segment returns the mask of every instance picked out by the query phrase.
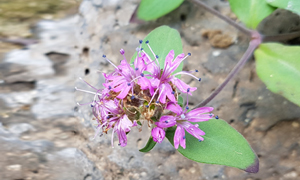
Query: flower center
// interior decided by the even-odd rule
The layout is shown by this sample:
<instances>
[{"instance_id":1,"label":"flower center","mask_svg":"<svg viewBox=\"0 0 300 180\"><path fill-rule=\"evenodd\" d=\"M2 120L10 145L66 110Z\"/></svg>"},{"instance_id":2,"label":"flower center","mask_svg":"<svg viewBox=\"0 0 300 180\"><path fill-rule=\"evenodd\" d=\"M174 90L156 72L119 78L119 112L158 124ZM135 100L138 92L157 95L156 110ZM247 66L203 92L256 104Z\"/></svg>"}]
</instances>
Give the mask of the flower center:
<instances>
[{"instance_id":1,"label":"flower center","mask_svg":"<svg viewBox=\"0 0 300 180\"><path fill-rule=\"evenodd\" d=\"M181 114L181 118L184 119L185 119L186 116L183 114Z\"/></svg>"}]
</instances>

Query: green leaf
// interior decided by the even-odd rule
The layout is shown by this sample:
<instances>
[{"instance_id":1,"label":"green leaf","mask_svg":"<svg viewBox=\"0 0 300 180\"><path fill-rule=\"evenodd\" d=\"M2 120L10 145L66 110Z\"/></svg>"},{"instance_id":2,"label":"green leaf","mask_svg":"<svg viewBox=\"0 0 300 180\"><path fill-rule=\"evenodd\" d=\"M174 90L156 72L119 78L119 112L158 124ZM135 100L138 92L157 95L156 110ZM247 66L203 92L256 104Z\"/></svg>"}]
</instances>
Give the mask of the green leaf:
<instances>
[{"instance_id":1,"label":"green leaf","mask_svg":"<svg viewBox=\"0 0 300 180\"><path fill-rule=\"evenodd\" d=\"M182 108L183 106L183 100L182 96L179 95L178 98L178 102L177 102Z\"/></svg>"},{"instance_id":2,"label":"green leaf","mask_svg":"<svg viewBox=\"0 0 300 180\"><path fill-rule=\"evenodd\" d=\"M243 23L245 23L247 27L254 29L255 29L260 22L266 17L272 13L276 8L273 7L267 4L268 3L264 0L229 0L230 5L231 9Z\"/></svg>"},{"instance_id":3,"label":"green leaf","mask_svg":"<svg viewBox=\"0 0 300 180\"><path fill-rule=\"evenodd\" d=\"M295 13L300 14L300 1L298 0L266 0L266 2L272 6L279 8L280 8L284 9L289 10Z\"/></svg>"},{"instance_id":4,"label":"green leaf","mask_svg":"<svg viewBox=\"0 0 300 180\"><path fill-rule=\"evenodd\" d=\"M266 85L268 89L274 93L278 93L286 98L290 101L300 106L300 53L300 46L287 46L276 43L265 43L260 45L258 49L255 52L256 66L256 70L259 77Z\"/></svg>"},{"instance_id":5,"label":"green leaf","mask_svg":"<svg viewBox=\"0 0 300 180\"><path fill-rule=\"evenodd\" d=\"M138 8L137 15L139 19L147 21L156 19L170 12L180 6L183 1L184 0L142 0Z\"/></svg>"},{"instance_id":6,"label":"green leaf","mask_svg":"<svg viewBox=\"0 0 300 180\"><path fill-rule=\"evenodd\" d=\"M143 148L138 151L143 152L147 152L151 150L156 144L156 143L153 139L151 135L147 143L144 148Z\"/></svg>"},{"instance_id":7,"label":"green leaf","mask_svg":"<svg viewBox=\"0 0 300 180\"><path fill-rule=\"evenodd\" d=\"M184 149L180 146L178 150L182 155L194 161L203 163L224 165L238 168L246 171L247 172L255 173L258 172L259 164L258 159L256 155L248 143L242 135L233 128L226 122L222 120L212 119L211 120L197 123L200 129L207 134L203 136L205 141L200 142L193 136L186 132L185 134L186 138L186 149ZM167 128L166 136L170 142L174 145L173 140L175 128Z\"/></svg>"},{"instance_id":8,"label":"green leaf","mask_svg":"<svg viewBox=\"0 0 300 180\"><path fill-rule=\"evenodd\" d=\"M182 44L180 35L178 31L174 29L167 26L160 26L152 31L145 37L143 42L142 47L146 53L150 56L152 60L156 60L154 56L148 47L145 43L148 40L151 47L154 53L160 57L158 58L161 69L163 69L165 60L165 58L170 51L170 50L174 50L175 54L175 58L178 54L182 54ZM174 72L174 73L182 71L183 63L181 63L178 67ZM136 57L136 52L131 59L132 64Z\"/></svg>"}]
</instances>

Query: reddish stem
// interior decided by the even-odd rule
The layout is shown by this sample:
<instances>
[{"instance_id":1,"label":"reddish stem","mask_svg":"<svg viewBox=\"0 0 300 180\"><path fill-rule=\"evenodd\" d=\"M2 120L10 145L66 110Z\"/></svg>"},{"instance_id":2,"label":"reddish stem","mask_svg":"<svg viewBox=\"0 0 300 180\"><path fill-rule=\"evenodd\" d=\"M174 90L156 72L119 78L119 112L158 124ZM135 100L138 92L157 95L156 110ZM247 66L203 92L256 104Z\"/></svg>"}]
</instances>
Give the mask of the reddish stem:
<instances>
[{"instance_id":1,"label":"reddish stem","mask_svg":"<svg viewBox=\"0 0 300 180\"><path fill-rule=\"evenodd\" d=\"M204 106L207 104L221 92L221 91L228 83L239 71L245 64L247 61L251 56L255 49L260 45L262 41L262 37L258 32L254 31L253 33L252 31L252 38L246 51L242 57L236 65L232 70L227 76L223 83L219 85L213 93L207 98L197 105L196 105L194 109L200 107Z\"/></svg>"},{"instance_id":2,"label":"reddish stem","mask_svg":"<svg viewBox=\"0 0 300 180\"><path fill-rule=\"evenodd\" d=\"M244 33L250 36L252 35L252 30L249 29L245 27L244 26L237 23L231 19L223 15L219 12L212 8L208 6L204 3L199 0L189 0L192 2L200 6L206 10L217 16L221 19L228 23L229 24L233 26Z\"/></svg>"}]
</instances>

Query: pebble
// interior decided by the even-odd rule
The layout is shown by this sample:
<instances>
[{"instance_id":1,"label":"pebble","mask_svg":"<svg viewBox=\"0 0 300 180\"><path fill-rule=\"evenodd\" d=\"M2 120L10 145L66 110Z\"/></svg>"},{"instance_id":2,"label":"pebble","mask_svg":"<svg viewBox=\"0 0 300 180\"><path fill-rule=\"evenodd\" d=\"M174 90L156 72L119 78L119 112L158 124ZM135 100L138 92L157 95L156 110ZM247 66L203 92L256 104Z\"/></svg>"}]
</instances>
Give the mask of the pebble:
<instances>
[{"instance_id":1,"label":"pebble","mask_svg":"<svg viewBox=\"0 0 300 180\"><path fill-rule=\"evenodd\" d=\"M291 172L290 172L286 174L282 175L285 176L283 177L289 179L293 179L297 177L298 176L297 172L293 171Z\"/></svg>"},{"instance_id":2,"label":"pebble","mask_svg":"<svg viewBox=\"0 0 300 180\"><path fill-rule=\"evenodd\" d=\"M299 127L299 123L297 122L293 122L292 125L294 128L298 128Z\"/></svg>"},{"instance_id":3,"label":"pebble","mask_svg":"<svg viewBox=\"0 0 300 180\"><path fill-rule=\"evenodd\" d=\"M12 165L6 166L6 169L10 171L20 171L22 166L19 164L16 164Z\"/></svg>"}]
</instances>

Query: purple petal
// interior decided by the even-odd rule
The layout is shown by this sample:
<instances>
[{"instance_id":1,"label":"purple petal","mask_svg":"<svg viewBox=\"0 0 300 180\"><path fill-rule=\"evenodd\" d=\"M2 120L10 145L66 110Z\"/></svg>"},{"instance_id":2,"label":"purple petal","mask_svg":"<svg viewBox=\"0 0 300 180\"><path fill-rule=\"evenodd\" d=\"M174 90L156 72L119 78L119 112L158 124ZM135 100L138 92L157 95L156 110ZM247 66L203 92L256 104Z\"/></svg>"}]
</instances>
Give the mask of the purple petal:
<instances>
[{"instance_id":1,"label":"purple petal","mask_svg":"<svg viewBox=\"0 0 300 180\"><path fill-rule=\"evenodd\" d=\"M153 138L154 141L160 143L162 142L165 136L165 132L162 128L156 127L154 129L153 127L151 134Z\"/></svg>"},{"instance_id":2,"label":"purple petal","mask_svg":"<svg viewBox=\"0 0 300 180\"><path fill-rule=\"evenodd\" d=\"M166 94L170 101L175 102L176 102L176 100L174 94L172 94L173 90L171 86L169 85L171 84L164 84L166 85L165 92L166 90Z\"/></svg>"},{"instance_id":3,"label":"purple petal","mask_svg":"<svg viewBox=\"0 0 300 180\"><path fill-rule=\"evenodd\" d=\"M156 78L152 78L150 79L151 85L153 88L157 88L159 86L160 82L160 80Z\"/></svg>"},{"instance_id":4,"label":"purple petal","mask_svg":"<svg viewBox=\"0 0 300 180\"><path fill-rule=\"evenodd\" d=\"M210 120L213 116L209 114L203 114L205 115L201 115L187 118L186 116L186 119L187 121L192 122L201 122Z\"/></svg>"},{"instance_id":5,"label":"purple petal","mask_svg":"<svg viewBox=\"0 0 300 180\"><path fill-rule=\"evenodd\" d=\"M146 90L149 89L151 95L155 94L154 93L154 88L156 87L153 87L150 80L145 77L141 77L140 79L139 77L138 83L141 87L142 90Z\"/></svg>"},{"instance_id":6,"label":"purple petal","mask_svg":"<svg viewBox=\"0 0 300 180\"><path fill-rule=\"evenodd\" d=\"M117 87L116 86L113 90L114 92L118 92L122 91L125 87L126 85L127 87L127 81L123 79L122 82L121 80Z\"/></svg>"},{"instance_id":7,"label":"purple petal","mask_svg":"<svg viewBox=\"0 0 300 180\"><path fill-rule=\"evenodd\" d=\"M172 62L174 58L174 50L171 50L168 54L165 59L165 63L164 66L166 69L167 66L171 66Z\"/></svg>"},{"instance_id":8,"label":"purple petal","mask_svg":"<svg viewBox=\"0 0 300 180\"><path fill-rule=\"evenodd\" d=\"M141 57L144 59L142 60L148 64L152 62L145 53L142 52L141 55Z\"/></svg>"},{"instance_id":9,"label":"purple petal","mask_svg":"<svg viewBox=\"0 0 300 180\"><path fill-rule=\"evenodd\" d=\"M133 86L128 86L126 83L126 86L123 86L124 88L121 92L117 97L117 98L122 99L124 99L127 95L129 91L132 87Z\"/></svg>"},{"instance_id":10,"label":"purple petal","mask_svg":"<svg viewBox=\"0 0 300 180\"><path fill-rule=\"evenodd\" d=\"M134 120L132 127L134 127L138 125L136 120Z\"/></svg>"},{"instance_id":11,"label":"purple petal","mask_svg":"<svg viewBox=\"0 0 300 180\"><path fill-rule=\"evenodd\" d=\"M170 101L175 102L176 102L175 96L172 93L173 90L172 89L169 83L164 83L160 85L159 90L159 101L162 103L166 103L166 97L168 97Z\"/></svg>"},{"instance_id":12,"label":"purple petal","mask_svg":"<svg viewBox=\"0 0 300 180\"><path fill-rule=\"evenodd\" d=\"M141 53L142 59L143 57L144 62L146 62L146 67L145 71L147 71L154 75L159 75L160 73L160 68L156 63L149 59L147 55L143 53Z\"/></svg>"},{"instance_id":13,"label":"purple petal","mask_svg":"<svg viewBox=\"0 0 300 180\"><path fill-rule=\"evenodd\" d=\"M192 124L188 122L181 122L180 125L182 125L186 131L198 139L202 141L205 139L202 137L201 136L205 135L205 132L199 129L198 126Z\"/></svg>"},{"instance_id":14,"label":"purple petal","mask_svg":"<svg viewBox=\"0 0 300 180\"><path fill-rule=\"evenodd\" d=\"M171 67L172 72L176 70L180 64L182 60L185 56L183 52L182 54L179 54L175 59L172 64L172 69Z\"/></svg>"},{"instance_id":15,"label":"purple petal","mask_svg":"<svg viewBox=\"0 0 300 180\"><path fill-rule=\"evenodd\" d=\"M179 79L174 77L171 79L171 80L173 84L175 84L178 89L184 93L187 93L187 89L190 89L189 94L192 95L191 92L195 91L197 89L196 87L192 87L188 85Z\"/></svg>"},{"instance_id":16,"label":"purple petal","mask_svg":"<svg viewBox=\"0 0 300 180\"><path fill-rule=\"evenodd\" d=\"M191 111L186 114L186 117L190 117L199 116L200 114L207 113L213 111L214 108L212 107L199 107L201 108L197 108Z\"/></svg>"},{"instance_id":17,"label":"purple petal","mask_svg":"<svg viewBox=\"0 0 300 180\"><path fill-rule=\"evenodd\" d=\"M140 76L141 73L145 70L146 66L144 61L142 57L137 58L134 62L134 67L138 69L133 70L136 72L136 76Z\"/></svg>"},{"instance_id":18,"label":"purple petal","mask_svg":"<svg viewBox=\"0 0 300 180\"><path fill-rule=\"evenodd\" d=\"M169 115L164 115L166 116L162 116L158 122L155 122L155 126L156 125L161 128L166 128L174 126L176 123L176 117Z\"/></svg>"},{"instance_id":19,"label":"purple petal","mask_svg":"<svg viewBox=\"0 0 300 180\"><path fill-rule=\"evenodd\" d=\"M130 131L130 127L134 126L133 125L132 121L130 121L128 117L126 116L128 115L124 115L120 118L119 127L119 128L125 130L123 131L128 132Z\"/></svg>"},{"instance_id":20,"label":"purple petal","mask_svg":"<svg viewBox=\"0 0 300 180\"><path fill-rule=\"evenodd\" d=\"M134 71L130 65L126 60L122 60L119 66L118 67L122 73L122 77L123 76L128 79L132 78L131 77L131 75Z\"/></svg>"},{"instance_id":21,"label":"purple petal","mask_svg":"<svg viewBox=\"0 0 300 180\"><path fill-rule=\"evenodd\" d=\"M177 114L178 115L182 114L182 109L179 105L174 103L175 102L169 102L167 105L166 109L167 109Z\"/></svg>"},{"instance_id":22,"label":"purple petal","mask_svg":"<svg viewBox=\"0 0 300 180\"><path fill-rule=\"evenodd\" d=\"M121 129L122 130L117 130L118 138L119 138L119 142L120 146L124 147L125 146L127 145L127 141L126 132L125 131Z\"/></svg>"},{"instance_id":23,"label":"purple petal","mask_svg":"<svg viewBox=\"0 0 300 180\"><path fill-rule=\"evenodd\" d=\"M180 145L184 145L185 147L185 142L182 142L181 144L181 141L185 141L185 132L183 128L179 125L180 126L177 126L174 136L174 146L177 150L179 146L179 143Z\"/></svg>"},{"instance_id":24,"label":"purple petal","mask_svg":"<svg viewBox=\"0 0 300 180\"><path fill-rule=\"evenodd\" d=\"M118 112L118 107L113 100L108 100L110 101L105 101L104 105L107 110L112 113L117 114Z\"/></svg>"},{"instance_id":25,"label":"purple petal","mask_svg":"<svg viewBox=\"0 0 300 180\"><path fill-rule=\"evenodd\" d=\"M166 103L167 92L166 92L165 88L165 84L161 84L163 85L160 85L159 90L159 101L162 103Z\"/></svg>"},{"instance_id":26,"label":"purple petal","mask_svg":"<svg viewBox=\"0 0 300 180\"><path fill-rule=\"evenodd\" d=\"M185 132L183 129L182 134L183 132L182 137L180 140L180 145L184 150L186 147L186 141Z\"/></svg>"},{"instance_id":27,"label":"purple petal","mask_svg":"<svg viewBox=\"0 0 300 180\"><path fill-rule=\"evenodd\" d=\"M140 77L142 78L139 78L138 83L141 87L142 90L146 90L150 88L148 87L151 87L151 84L150 80L144 77Z\"/></svg>"}]
</instances>

